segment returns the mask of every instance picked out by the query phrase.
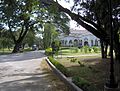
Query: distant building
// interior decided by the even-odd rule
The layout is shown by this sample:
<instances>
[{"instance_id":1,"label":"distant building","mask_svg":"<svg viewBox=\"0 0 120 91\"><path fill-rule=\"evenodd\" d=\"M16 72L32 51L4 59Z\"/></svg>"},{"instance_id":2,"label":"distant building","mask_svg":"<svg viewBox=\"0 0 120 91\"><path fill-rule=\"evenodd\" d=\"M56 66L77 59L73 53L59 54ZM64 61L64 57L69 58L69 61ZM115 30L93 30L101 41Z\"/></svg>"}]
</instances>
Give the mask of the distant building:
<instances>
[{"instance_id":1,"label":"distant building","mask_svg":"<svg viewBox=\"0 0 120 91\"><path fill-rule=\"evenodd\" d=\"M64 46L72 46L81 47L87 45L91 47L94 46L100 46L100 39L95 36L91 33L86 30L75 30L71 29L70 32L70 34L68 34L70 35L60 34L59 38L61 42L61 45Z\"/></svg>"}]
</instances>

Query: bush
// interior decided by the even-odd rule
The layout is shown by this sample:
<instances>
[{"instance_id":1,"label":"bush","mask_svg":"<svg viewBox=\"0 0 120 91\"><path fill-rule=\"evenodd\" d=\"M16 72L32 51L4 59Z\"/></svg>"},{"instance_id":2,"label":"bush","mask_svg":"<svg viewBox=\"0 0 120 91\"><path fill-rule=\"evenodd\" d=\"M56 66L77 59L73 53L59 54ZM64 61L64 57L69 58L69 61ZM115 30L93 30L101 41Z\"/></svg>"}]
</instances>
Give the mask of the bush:
<instances>
[{"instance_id":1,"label":"bush","mask_svg":"<svg viewBox=\"0 0 120 91\"><path fill-rule=\"evenodd\" d=\"M87 53L88 53L88 48L90 47L87 46L82 47L84 48L84 52Z\"/></svg>"},{"instance_id":2,"label":"bush","mask_svg":"<svg viewBox=\"0 0 120 91\"><path fill-rule=\"evenodd\" d=\"M52 48L49 48L45 49L45 54L48 55L52 55Z\"/></svg>"},{"instance_id":3,"label":"bush","mask_svg":"<svg viewBox=\"0 0 120 91\"><path fill-rule=\"evenodd\" d=\"M76 76L72 78L73 83L74 83L79 87L83 89L84 91L88 91L88 89L90 85L90 83L84 79L77 76Z\"/></svg>"},{"instance_id":4,"label":"bush","mask_svg":"<svg viewBox=\"0 0 120 91\"><path fill-rule=\"evenodd\" d=\"M90 54L91 53L94 52L93 48L89 47L88 49Z\"/></svg>"},{"instance_id":5,"label":"bush","mask_svg":"<svg viewBox=\"0 0 120 91\"><path fill-rule=\"evenodd\" d=\"M72 78L72 82L85 91L98 91L95 87L95 86L91 84L91 83L84 79L80 77L76 76Z\"/></svg>"},{"instance_id":6,"label":"bush","mask_svg":"<svg viewBox=\"0 0 120 91\"><path fill-rule=\"evenodd\" d=\"M80 61L78 61L79 65L82 67L86 66Z\"/></svg>"},{"instance_id":7,"label":"bush","mask_svg":"<svg viewBox=\"0 0 120 91\"><path fill-rule=\"evenodd\" d=\"M78 53L80 51L78 50L80 49L76 48L74 49L75 53Z\"/></svg>"},{"instance_id":8,"label":"bush","mask_svg":"<svg viewBox=\"0 0 120 91\"><path fill-rule=\"evenodd\" d=\"M98 53L100 50L100 48L99 48L95 46L94 45L93 49L95 53Z\"/></svg>"},{"instance_id":9,"label":"bush","mask_svg":"<svg viewBox=\"0 0 120 91\"><path fill-rule=\"evenodd\" d=\"M70 62L74 62L72 63L76 62L77 59L76 58L72 58L71 57Z\"/></svg>"},{"instance_id":10,"label":"bush","mask_svg":"<svg viewBox=\"0 0 120 91\"><path fill-rule=\"evenodd\" d=\"M67 68L66 68L61 64L52 57L50 56L48 57L51 63L58 69L66 76L69 76L69 72L68 72Z\"/></svg>"}]
</instances>

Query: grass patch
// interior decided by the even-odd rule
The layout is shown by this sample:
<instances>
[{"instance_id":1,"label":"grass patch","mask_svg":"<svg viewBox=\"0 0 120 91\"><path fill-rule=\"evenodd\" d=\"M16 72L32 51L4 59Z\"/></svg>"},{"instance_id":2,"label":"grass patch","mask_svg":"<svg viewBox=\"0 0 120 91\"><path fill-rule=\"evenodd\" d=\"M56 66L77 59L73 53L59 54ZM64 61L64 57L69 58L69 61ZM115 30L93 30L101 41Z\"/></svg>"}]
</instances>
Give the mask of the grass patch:
<instances>
[{"instance_id":1,"label":"grass patch","mask_svg":"<svg viewBox=\"0 0 120 91\"><path fill-rule=\"evenodd\" d=\"M32 48L25 48L24 47L23 52L26 52L33 51Z\"/></svg>"},{"instance_id":2,"label":"grass patch","mask_svg":"<svg viewBox=\"0 0 120 91\"><path fill-rule=\"evenodd\" d=\"M0 55L10 54L12 51L12 49L4 48L6 49L0 49Z\"/></svg>"},{"instance_id":3,"label":"grass patch","mask_svg":"<svg viewBox=\"0 0 120 91\"><path fill-rule=\"evenodd\" d=\"M6 49L2 50L4 49L0 49L0 55L11 54L13 49L4 48ZM33 51L32 48L24 48L23 51L20 52L26 52Z\"/></svg>"},{"instance_id":4,"label":"grass patch","mask_svg":"<svg viewBox=\"0 0 120 91\"><path fill-rule=\"evenodd\" d=\"M87 54L95 54L98 53L96 54L100 53L100 48L98 47L83 47L79 49L80 48L74 47L64 47L60 48L60 49L58 53L58 55L70 55L68 56L74 55Z\"/></svg>"},{"instance_id":5,"label":"grass patch","mask_svg":"<svg viewBox=\"0 0 120 91\"><path fill-rule=\"evenodd\" d=\"M58 69L66 76L69 76L69 71L66 69L68 68L66 68L56 60L52 57L50 56L48 57L51 63Z\"/></svg>"},{"instance_id":6,"label":"grass patch","mask_svg":"<svg viewBox=\"0 0 120 91\"><path fill-rule=\"evenodd\" d=\"M45 81L46 79L47 81L47 83L45 83L49 85L49 91L70 91L68 87L65 85L67 84L65 84L54 74L53 73L50 68L46 61L44 60L43 60L40 65L40 69L37 70L42 70L44 74L46 74L48 75L43 77Z\"/></svg>"},{"instance_id":7,"label":"grass patch","mask_svg":"<svg viewBox=\"0 0 120 91\"><path fill-rule=\"evenodd\" d=\"M96 56L80 56L82 57L77 57L76 56L77 60L78 61L72 62L67 58L58 59L59 62L67 68L70 72L70 76L73 77L73 83L74 81L76 85L77 84L80 88L82 83L83 85L84 83L86 84L88 83L87 82L91 84L94 84L89 86L87 85L87 88L85 84L85 91L99 91L103 91L104 85L105 82L108 75L109 67L109 59L103 60L99 57L101 56L94 57ZM85 82L83 80L84 78ZM96 89L97 87L97 90Z\"/></svg>"},{"instance_id":8,"label":"grass patch","mask_svg":"<svg viewBox=\"0 0 120 91\"><path fill-rule=\"evenodd\" d=\"M85 91L99 91L95 88L96 87L92 85L94 84L92 84L88 81L83 78L76 76L75 75L72 79L73 83L74 83L79 87L83 89Z\"/></svg>"}]
</instances>

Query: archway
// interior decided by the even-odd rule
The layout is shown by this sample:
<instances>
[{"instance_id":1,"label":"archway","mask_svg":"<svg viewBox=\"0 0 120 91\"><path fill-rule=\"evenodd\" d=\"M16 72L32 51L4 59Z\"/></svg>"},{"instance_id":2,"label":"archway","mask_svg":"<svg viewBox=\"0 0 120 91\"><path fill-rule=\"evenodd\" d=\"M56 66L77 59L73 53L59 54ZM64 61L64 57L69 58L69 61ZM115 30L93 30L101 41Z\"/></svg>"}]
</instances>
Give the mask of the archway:
<instances>
[{"instance_id":1,"label":"archway","mask_svg":"<svg viewBox=\"0 0 120 91\"><path fill-rule=\"evenodd\" d=\"M89 38L85 38L84 41L84 46L89 46L88 39Z\"/></svg>"},{"instance_id":2,"label":"archway","mask_svg":"<svg viewBox=\"0 0 120 91\"><path fill-rule=\"evenodd\" d=\"M98 46L98 40L96 38L95 42L95 46Z\"/></svg>"},{"instance_id":3,"label":"archway","mask_svg":"<svg viewBox=\"0 0 120 91\"><path fill-rule=\"evenodd\" d=\"M88 41L85 41L84 44L84 46L89 46Z\"/></svg>"},{"instance_id":4,"label":"archway","mask_svg":"<svg viewBox=\"0 0 120 91\"><path fill-rule=\"evenodd\" d=\"M74 41L74 46L78 46L78 40L76 38Z\"/></svg>"},{"instance_id":5,"label":"archway","mask_svg":"<svg viewBox=\"0 0 120 91\"><path fill-rule=\"evenodd\" d=\"M72 46L72 40L69 40L69 46Z\"/></svg>"}]
</instances>

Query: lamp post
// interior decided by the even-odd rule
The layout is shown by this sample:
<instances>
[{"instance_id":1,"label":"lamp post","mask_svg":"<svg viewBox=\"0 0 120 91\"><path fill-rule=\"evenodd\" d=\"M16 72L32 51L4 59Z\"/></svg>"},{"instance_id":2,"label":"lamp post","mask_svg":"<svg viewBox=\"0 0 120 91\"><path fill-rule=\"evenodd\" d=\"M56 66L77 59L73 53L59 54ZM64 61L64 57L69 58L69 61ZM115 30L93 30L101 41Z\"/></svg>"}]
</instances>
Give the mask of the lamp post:
<instances>
[{"instance_id":1,"label":"lamp post","mask_svg":"<svg viewBox=\"0 0 120 91\"><path fill-rule=\"evenodd\" d=\"M110 30L110 57L111 55L110 62L110 73L109 80L106 82L105 87L110 89L108 90L105 91L118 91L114 89L118 88L118 83L116 81L114 73L114 64L113 51L113 46L114 34L112 24L112 5L110 4L112 4L111 0L108 0L109 4L109 11L108 9L109 13L109 18L110 28L109 26Z\"/></svg>"}]
</instances>

